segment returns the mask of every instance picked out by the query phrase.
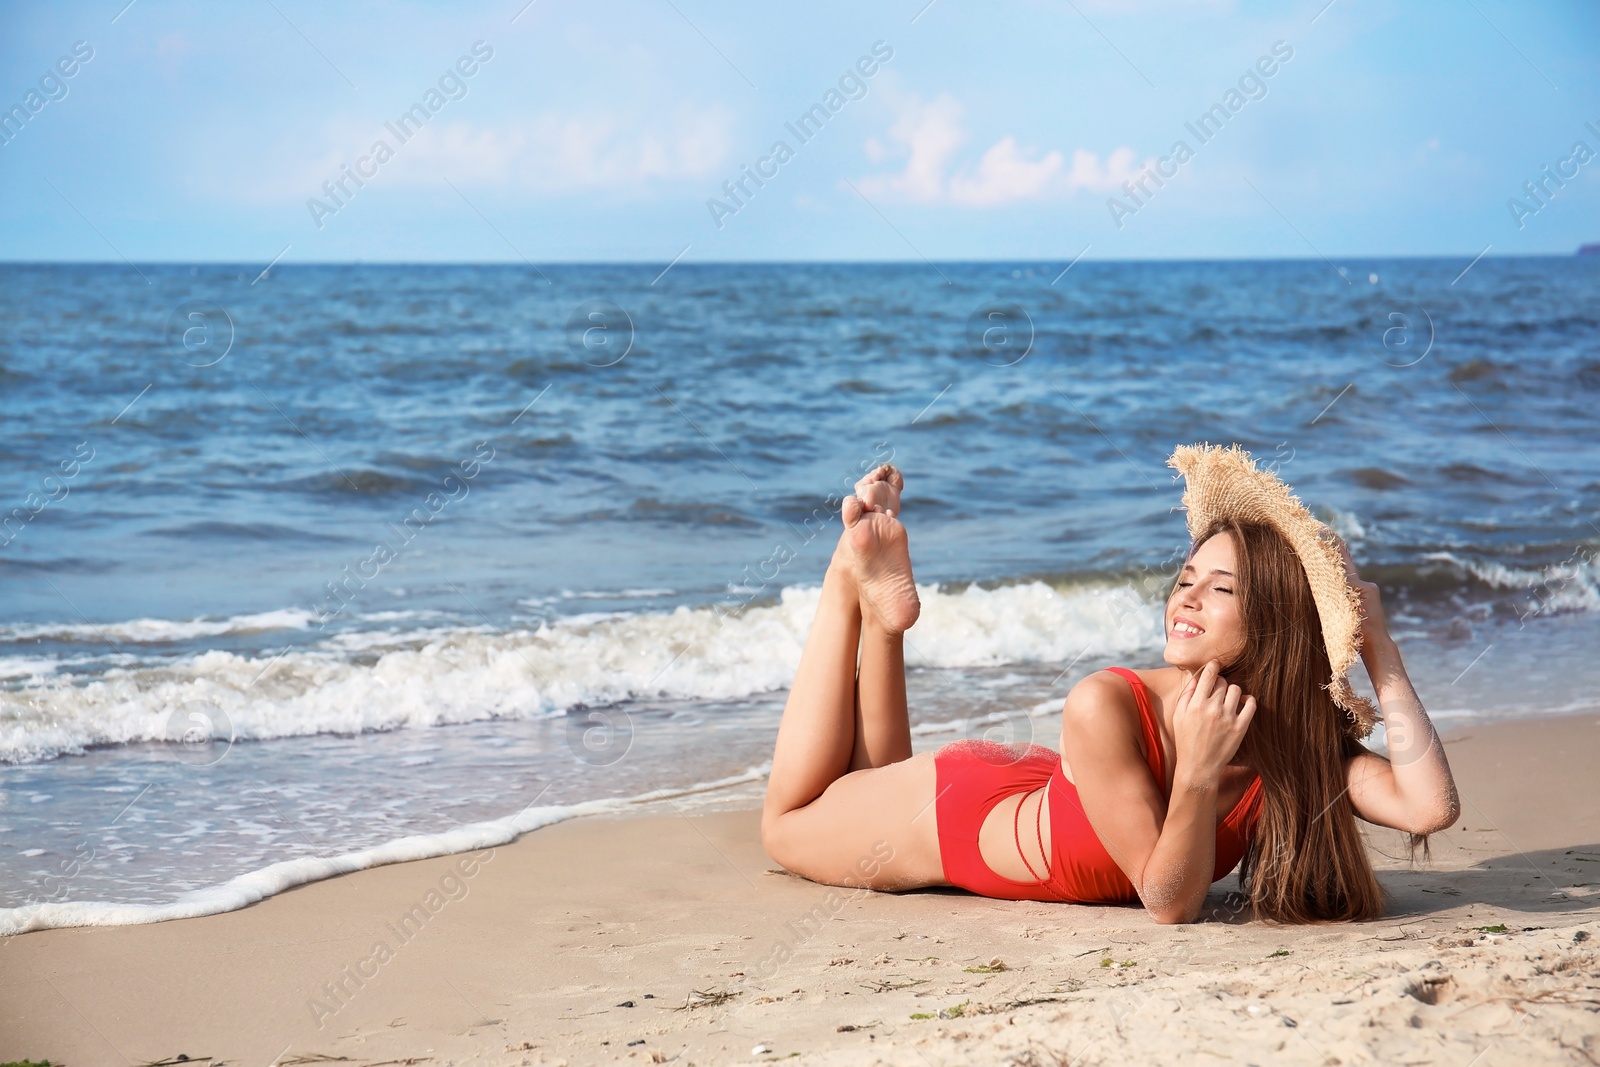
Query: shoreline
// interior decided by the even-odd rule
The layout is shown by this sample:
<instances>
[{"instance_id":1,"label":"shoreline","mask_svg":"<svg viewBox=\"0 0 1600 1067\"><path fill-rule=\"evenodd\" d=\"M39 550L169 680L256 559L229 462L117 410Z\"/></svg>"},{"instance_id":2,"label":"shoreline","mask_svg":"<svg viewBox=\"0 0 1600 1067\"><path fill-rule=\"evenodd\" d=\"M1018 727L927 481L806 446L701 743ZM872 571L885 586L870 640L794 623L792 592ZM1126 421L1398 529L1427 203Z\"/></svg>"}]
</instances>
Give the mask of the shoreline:
<instances>
[{"instance_id":1,"label":"shoreline","mask_svg":"<svg viewBox=\"0 0 1600 1067\"><path fill-rule=\"evenodd\" d=\"M279 860L159 902L136 902L78 899L0 906L0 938L52 929L138 925L221 914L251 906L298 887L381 866L467 853L479 848L498 847L556 823L600 815L639 817L666 809L665 800L694 797L697 811L722 811L759 807L764 789L766 764L725 777L680 787L665 787L630 796L602 798L536 807L531 804L516 812L459 824L453 829L407 835L337 853ZM1600 713L1600 709L1578 712L1555 710L1543 716L1475 721L1450 720L1435 727L1446 742L1480 727L1561 720ZM918 724L912 728L914 751L931 751L949 742L972 721L965 719ZM1053 717L1055 702L1048 701L1028 710L1031 719ZM1055 748L1052 738L1035 734L1030 741Z\"/></svg>"},{"instance_id":2,"label":"shoreline","mask_svg":"<svg viewBox=\"0 0 1600 1067\"><path fill-rule=\"evenodd\" d=\"M681 786L668 786L631 796L605 797L535 807L536 801L515 812L458 824L452 829L401 836L345 852L280 860L160 902L105 901L88 898L0 907L0 938L42 930L89 926L134 925L213 915L248 907L293 888L376 867L466 853L478 847L497 847L559 822L608 814L629 819L667 809L664 800L693 797L698 811L724 811L759 807L766 779L766 763L723 778ZM1446 743L1479 727L1565 719L1600 713L1599 707L1580 711L1554 709L1544 715L1482 720L1451 719L1435 727ZM914 752L932 751L957 739L956 735L984 717L942 720L912 726ZM1054 702L1048 701L1026 711L1030 719L1054 716ZM1050 738L1034 733L1029 742L1054 748ZM1373 737L1382 739L1381 721Z\"/></svg>"},{"instance_id":3,"label":"shoreline","mask_svg":"<svg viewBox=\"0 0 1600 1067\"><path fill-rule=\"evenodd\" d=\"M1208 923L1158 928L1140 909L994 901L947 889L885 895L829 888L780 872L761 850L753 810L685 814L670 797L655 802L664 813L576 817L488 850L379 866L294 888L239 911L151 925L43 930L0 942L0 1059L45 1058L78 1066L189 1058L280 1065L341 1056L355 1063L755 1062L799 1054L802 1062L847 1063L1098 1062L1150 1061L1177 1047L1290 1062L1467 1062L1494 1044L1508 1061L1566 1063L1595 1046L1592 986L1600 975L1600 801L1590 784L1600 748L1600 714L1464 725L1444 737L1464 797L1461 823L1433 837L1431 862L1408 866L1403 834L1367 829L1391 913L1373 923L1287 929L1239 919L1217 886L1207 904Z\"/></svg>"},{"instance_id":4,"label":"shoreline","mask_svg":"<svg viewBox=\"0 0 1600 1067\"><path fill-rule=\"evenodd\" d=\"M255 905L287 891L364 870L426 859L447 858L507 845L526 835L565 821L600 815L628 816L630 809L644 810L669 799L714 793L765 780L765 770L754 768L743 774L679 789L665 788L632 797L596 800L536 808L530 805L513 814L467 824L452 830L396 838L367 848L327 857L305 857L279 861L220 883L184 893L174 900L163 904L118 903L95 901L45 902L0 909L0 938L53 929L144 925L223 914Z\"/></svg>"}]
</instances>

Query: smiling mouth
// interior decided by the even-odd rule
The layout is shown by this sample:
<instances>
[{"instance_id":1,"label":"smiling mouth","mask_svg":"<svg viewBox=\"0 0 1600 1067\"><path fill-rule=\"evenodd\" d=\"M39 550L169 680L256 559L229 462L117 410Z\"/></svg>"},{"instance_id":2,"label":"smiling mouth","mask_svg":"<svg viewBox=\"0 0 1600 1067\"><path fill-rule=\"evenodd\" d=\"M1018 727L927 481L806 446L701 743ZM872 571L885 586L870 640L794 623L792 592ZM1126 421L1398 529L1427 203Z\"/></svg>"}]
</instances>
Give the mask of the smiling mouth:
<instances>
[{"instance_id":1,"label":"smiling mouth","mask_svg":"<svg viewBox=\"0 0 1600 1067\"><path fill-rule=\"evenodd\" d=\"M1175 621L1172 627L1171 632L1173 635L1187 637L1197 636L1203 633L1203 630L1189 623L1182 621Z\"/></svg>"}]
</instances>

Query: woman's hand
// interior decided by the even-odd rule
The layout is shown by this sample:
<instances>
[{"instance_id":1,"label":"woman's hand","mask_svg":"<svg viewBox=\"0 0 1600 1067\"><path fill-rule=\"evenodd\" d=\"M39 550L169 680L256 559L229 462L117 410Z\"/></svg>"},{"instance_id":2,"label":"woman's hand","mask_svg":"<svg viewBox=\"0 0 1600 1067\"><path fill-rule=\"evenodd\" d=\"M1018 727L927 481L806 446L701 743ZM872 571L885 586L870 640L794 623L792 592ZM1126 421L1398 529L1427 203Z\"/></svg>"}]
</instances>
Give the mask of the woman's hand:
<instances>
[{"instance_id":1,"label":"woman's hand","mask_svg":"<svg viewBox=\"0 0 1600 1067\"><path fill-rule=\"evenodd\" d=\"M1256 710L1255 697L1244 694L1239 685L1228 683L1221 676L1219 663L1212 659L1197 674L1192 675L1179 698L1174 714L1174 737L1179 771L1188 775L1188 785L1215 786L1222 770L1235 756Z\"/></svg>"},{"instance_id":2,"label":"woman's hand","mask_svg":"<svg viewBox=\"0 0 1600 1067\"><path fill-rule=\"evenodd\" d=\"M1369 647L1374 643L1388 636L1386 620L1378 586L1374 583L1362 580L1354 564L1348 547L1342 538L1335 539L1346 566L1348 581L1360 597L1363 620L1362 625L1362 642L1364 647Z\"/></svg>"}]
</instances>

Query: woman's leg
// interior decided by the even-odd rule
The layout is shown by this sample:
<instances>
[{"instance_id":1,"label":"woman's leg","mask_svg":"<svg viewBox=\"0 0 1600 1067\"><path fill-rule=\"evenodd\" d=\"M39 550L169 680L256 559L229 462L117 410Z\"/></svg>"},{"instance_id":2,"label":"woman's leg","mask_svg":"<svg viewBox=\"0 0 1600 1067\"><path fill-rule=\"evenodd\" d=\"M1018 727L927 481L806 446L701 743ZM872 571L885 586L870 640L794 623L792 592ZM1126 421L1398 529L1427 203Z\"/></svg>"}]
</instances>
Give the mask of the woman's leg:
<instances>
[{"instance_id":1,"label":"woman's leg","mask_svg":"<svg viewBox=\"0 0 1600 1067\"><path fill-rule=\"evenodd\" d=\"M909 615L903 586L892 582L896 559L878 560L879 556L902 557L907 577L911 569L903 527L897 522L903 478L894 466L885 465L864 476L840 508L846 529L825 576L822 594L781 722L769 783L766 808L787 811L806 805L846 772L909 759L911 749L905 686L902 632L916 619L915 586L911 586Z\"/></svg>"},{"instance_id":2,"label":"woman's leg","mask_svg":"<svg viewBox=\"0 0 1600 1067\"><path fill-rule=\"evenodd\" d=\"M861 646L856 686L856 709L853 753L850 770L884 766L910 758L912 752L906 689L903 633L889 628L869 608L863 613L861 625Z\"/></svg>"},{"instance_id":3,"label":"woman's leg","mask_svg":"<svg viewBox=\"0 0 1600 1067\"><path fill-rule=\"evenodd\" d=\"M857 682L854 750L850 769L884 766L910 758L912 753L906 692L903 631L910 626L902 613L898 628L888 626L870 601L862 600L861 646ZM903 479L896 467L886 465L865 476L855 489L864 511L883 512L893 518L900 514Z\"/></svg>"},{"instance_id":4,"label":"woman's leg","mask_svg":"<svg viewBox=\"0 0 1600 1067\"><path fill-rule=\"evenodd\" d=\"M782 717L772 763L763 821L809 804L850 769L856 729L856 671L861 622L858 594L847 573L835 563L827 571L817 610Z\"/></svg>"},{"instance_id":5,"label":"woman's leg","mask_svg":"<svg viewBox=\"0 0 1600 1067\"><path fill-rule=\"evenodd\" d=\"M942 881L934 815L935 773L931 758L911 760L901 635L916 620L918 608L904 529L883 506L869 503L883 494L871 489L863 493L870 511L852 497L843 511L847 526L828 572L816 616L780 726L762 824L763 840L770 854L787 868L822 882L887 888L934 884Z\"/></svg>"}]
</instances>

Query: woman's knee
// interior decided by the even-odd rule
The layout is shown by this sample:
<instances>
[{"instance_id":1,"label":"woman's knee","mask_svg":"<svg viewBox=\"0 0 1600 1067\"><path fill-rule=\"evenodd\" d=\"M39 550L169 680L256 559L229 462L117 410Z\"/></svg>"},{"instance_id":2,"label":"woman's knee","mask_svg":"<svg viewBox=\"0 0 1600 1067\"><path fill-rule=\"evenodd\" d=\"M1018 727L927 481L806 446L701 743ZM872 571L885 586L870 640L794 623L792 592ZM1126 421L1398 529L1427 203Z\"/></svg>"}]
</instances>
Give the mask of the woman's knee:
<instances>
[{"instance_id":1,"label":"woman's knee","mask_svg":"<svg viewBox=\"0 0 1600 1067\"><path fill-rule=\"evenodd\" d=\"M761 843L768 856L787 869L792 869L792 829L786 823L787 812L763 811L760 828Z\"/></svg>"}]
</instances>

